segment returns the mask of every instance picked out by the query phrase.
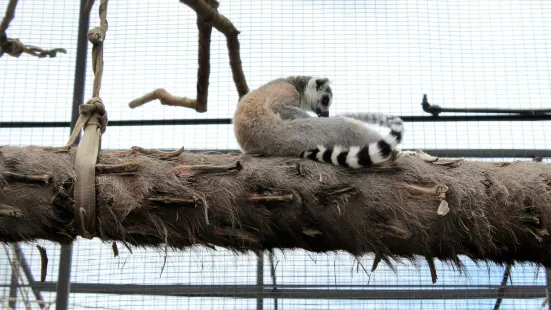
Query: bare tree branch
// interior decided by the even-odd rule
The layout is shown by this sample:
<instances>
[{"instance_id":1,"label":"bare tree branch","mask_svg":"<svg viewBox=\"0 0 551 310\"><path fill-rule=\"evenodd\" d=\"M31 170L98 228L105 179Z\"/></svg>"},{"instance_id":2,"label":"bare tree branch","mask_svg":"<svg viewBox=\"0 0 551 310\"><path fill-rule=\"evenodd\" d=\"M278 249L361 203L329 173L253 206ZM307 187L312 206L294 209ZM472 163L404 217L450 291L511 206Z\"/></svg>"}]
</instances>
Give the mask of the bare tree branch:
<instances>
[{"instance_id":1,"label":"bare tree branch","mask_svg":"<svg viewBox=\"0 0 551 310\"><path fill-rule=\"evenodd\" d=\"M242 66L240 54L240 46L238 38L239 32L230 20L223 15L218 13L218 11L203 0L179 0L194 10L198 15L202 17L204 22L209 23L219 31L225 35L226 37L231 69L239 97L240 99L249 92Z\"/></svg>"},{"instance_id":2,"label":"bare tree branch","mask_svg":"<svg viewBox=\"0 0 551 310\"><path fill-rule=\"evenodd\" d=\"M166 91L165 89L160 88L153 91L133 100L129 104L129 108L135 108L157 99L161 101L161 104L169 106L175 106L196 109L197 105L197 100L184 97L178 97L174 96Z\"/></svg>"},{"instance_id":3,"label":"bare tree branch","mask_svg":"<svg viewBox=\"0 0 551 310\"><path fill-rule=\"evenodd\" d=\"M0 25L0 58L5 53L6 53L14 57L19 57L23 52L39 58L43 58L48 56L51 58L56 57L57 53L66 53L66 50L61 48L56 48L49 50L45 50L35 46L22 44L18 39L8 38L6 32L15 15L15 11L18 1L19 0L10 0L7 7L5 15Z\"/></svg>"},{"instance_id":4,"label":"bare tree branch","mask_svg":"<svg viewBox=\"0 0 551 310\"><path fill-rule=\"evenodd\" d=\"M15 15L15 11L18 1L19 0L10 0L6 9L5 15L1 23L0 24L0 44L3 44L6 37L5 33L9 26Z\"/></svg>"},{"instance_id":5,"label":"bare tree branch","mask_svg":"<svg viewBox=\"0 0 551 310\"><path fill-rule=\"evenodd\" d=\"M197 25L199 33L198 54L198 63L199 61L197 84L197 100L195 110L198 112L205 112L207 109L208 89L209 85L210 65L210 49L212 26L203 20L202 16L197 13ZM207 0L209 6L216 10L219 4L216 0Z\"/></svg>"},{"instance_id":6,"label":"bare tree branch","mask_svg":"<svg viewBox=\"0 0 551 310\"><path fill-rule=\"evenodd\" d=\"M181 1L192 8L197 13L197 24L199 36L198 53L197 92L196 99L186 97L174 96L161 87L133 100L129 103L129 107L133 109L154 100L160 100L162 105L190 108L202 113L207 111L208 91L209 87L210 65L210 52L211 34L213 26L220 31L226 36L231 68L235 84L240 98L242 98L249 91L243 71L240 56L238 36L239 32L227 18L218 13L217 9L219 5L218 1L214 0L185 1Z\"/></svg>"}]
</instances>

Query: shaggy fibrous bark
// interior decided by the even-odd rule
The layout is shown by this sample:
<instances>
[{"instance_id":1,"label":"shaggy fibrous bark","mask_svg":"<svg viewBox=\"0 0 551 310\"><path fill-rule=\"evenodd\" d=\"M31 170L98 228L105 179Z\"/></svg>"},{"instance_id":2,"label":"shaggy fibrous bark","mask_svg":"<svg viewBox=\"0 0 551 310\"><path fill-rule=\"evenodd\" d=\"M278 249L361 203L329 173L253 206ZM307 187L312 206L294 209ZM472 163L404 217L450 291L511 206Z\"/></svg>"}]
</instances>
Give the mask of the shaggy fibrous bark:
<instances>
[{"instance_id":1,"label":"shaggy fibrous bark","mask_svg":"<svg viewBox=\"0 0 551 310\"><path fill-rule=\"evenodd\" d=\"M427 162L418 157L402 156L391 164L375 169L357 171L301 159L277 157L259 157L237 154L217 154L150 151L138 148L127 151L100 151L96 172L97 230L96 236L106 241L119 241L126 245L183 248L195 245L218 246L238 251L301 248L316 252L342 250L358 256L374 252L376 264L382 260L392 263L392 259L424 257L431 264L435 258L461 265L458 255L464 255L475 260L500 263L531 262L551 267L550 238L548 232L551 226L551 164L531 162L503 162L499 163L466 161L448 165ZM27 241L43 239L64 243L75 240L73 188L75 180L74 162L75 150L35 147L1 147L0 152L0 240L4 242Z\"/></svg>"}]
</instances>

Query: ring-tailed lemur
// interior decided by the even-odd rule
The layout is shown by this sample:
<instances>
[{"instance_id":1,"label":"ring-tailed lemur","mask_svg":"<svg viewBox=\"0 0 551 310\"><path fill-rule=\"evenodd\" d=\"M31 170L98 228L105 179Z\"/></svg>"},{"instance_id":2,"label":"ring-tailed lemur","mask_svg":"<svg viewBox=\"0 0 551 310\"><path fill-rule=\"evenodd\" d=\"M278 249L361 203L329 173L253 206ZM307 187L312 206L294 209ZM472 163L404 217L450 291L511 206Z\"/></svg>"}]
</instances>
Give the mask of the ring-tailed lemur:
<instances>
[{"instance_id":1,"label":"ring-tailed lemur","mask_svg":"<svg viewBox=\"0 0 551 310\"><path fill-rule=\"evenodd\" d=\"M332 92L327 78L318 78L307 76L293 76L274 80L249 93L240 100L233 119L235 136L244 153L257 153L275 156L298 156L321 162L329 162L337 165L355 168L360 168L384 162L391 157L392 152L401 141L403 134L403 121L398 117L372 113L355 113L329 117L329 108L332 102ZM391 129L390 133L384 137L376 131L367 127L363 122L387 127ZM313 117L306 111L314 111L319 117Z\"/></svg>"}]
</instances>

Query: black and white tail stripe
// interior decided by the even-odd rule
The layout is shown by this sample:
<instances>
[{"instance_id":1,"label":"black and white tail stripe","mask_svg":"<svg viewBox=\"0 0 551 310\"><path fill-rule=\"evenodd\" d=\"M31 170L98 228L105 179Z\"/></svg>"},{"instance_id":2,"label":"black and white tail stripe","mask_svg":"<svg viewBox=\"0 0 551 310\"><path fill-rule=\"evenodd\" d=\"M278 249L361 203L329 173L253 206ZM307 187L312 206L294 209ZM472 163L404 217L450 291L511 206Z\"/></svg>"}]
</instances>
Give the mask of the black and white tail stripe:
<instances>
[{"instance_id":1,"label":"black and white tail stripe","mask_svg":"<svg viewBox=\"0 0 551 310\"><path fill-rule=\"evenodd\" d=\"M389 159L393 151L402 140L403 132L403 123L401 119L397 117L393 117L390 119L385 117L385 120L379 120L381 125L390 127L390 133L382 139L366 146L354 146L347 149L337 145L333 147L327 147L320 145L315 149L305 151L300 154L300 158L307 158L315 161L331 163L335 165L357 169L374 165L379 164Z\"/></svg>"}]
</instances>

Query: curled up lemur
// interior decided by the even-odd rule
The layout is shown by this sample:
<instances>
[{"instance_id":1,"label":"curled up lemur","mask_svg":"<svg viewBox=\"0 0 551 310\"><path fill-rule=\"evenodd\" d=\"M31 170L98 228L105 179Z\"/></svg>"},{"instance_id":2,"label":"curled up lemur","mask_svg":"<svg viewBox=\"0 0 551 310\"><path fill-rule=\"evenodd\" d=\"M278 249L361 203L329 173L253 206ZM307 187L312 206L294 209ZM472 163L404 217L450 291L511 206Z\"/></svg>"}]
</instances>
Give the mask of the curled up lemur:
<instances>
[{"instance_id":1,"label":"curled up lemur","mask_svg":"<svg viewBox=\"0 0 551 310\"><path fill-rule=\"evenodd\" d=\"M233 119L236 138L243 152L277 156L298 156L321 162L328 162L336 165L354 168L366 167L384 162L391 157L393 151L402 140L403 130L403 121L398 117L373 113L353 113L329 117L329 108L332 102L332 92L327 78L318 78L307 76L293 76L274 80L249 93L240 100ZM390 133L384 136L364 124L376 124L390 128ZM314 111L320 117L312 117L307 111Z\"/></svg>"}]
</instances>

